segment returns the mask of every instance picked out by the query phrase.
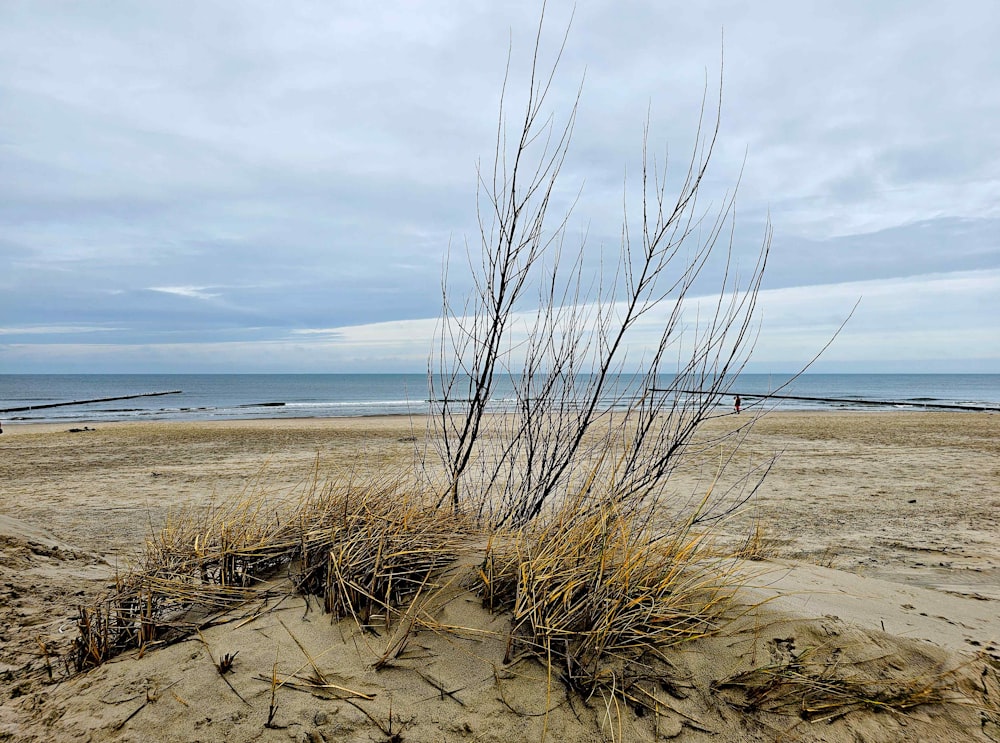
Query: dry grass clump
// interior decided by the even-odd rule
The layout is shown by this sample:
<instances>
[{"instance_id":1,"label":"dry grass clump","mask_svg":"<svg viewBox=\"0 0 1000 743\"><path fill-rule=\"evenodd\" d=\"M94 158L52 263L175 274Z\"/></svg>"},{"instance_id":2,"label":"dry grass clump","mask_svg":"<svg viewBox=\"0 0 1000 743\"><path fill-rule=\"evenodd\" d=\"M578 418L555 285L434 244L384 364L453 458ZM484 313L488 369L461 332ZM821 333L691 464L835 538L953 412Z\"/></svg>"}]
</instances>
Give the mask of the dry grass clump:
<instances>
[{"instance_id":1,"label":"dry grass clump","mask_svg":"<svg viewBox=\"0 0 1000 743\"><path fill-rule=\"evenodd\" d=\"M77 635L71 653L71 661L78 671L95 666L124 651L184 637L198 629L209 615L239 605L262 594L257 583L291 559L294 545L283 532L279 513L268 508L267 499L254 494L228 505L200 511L186 510L171 517L165 526L147 540L146 546L135 565L125 574L117 577L115 586L92 607L79 607Z\"/></svg>"},{"instance_id":2,"label":"dry grass clump","mask_svg":"<svg viewBox=\"0 0 1000 743\"><path fill-rule=\"evenodd\" d=\"M638 691L637 684L654 676L653 666L664 648L712 634L719 629L737 581L731 570L733 563L709 557L705 537L685 525L667 538L651 531L646 511L626 509L612 497L586 502L581 498L569 502L552 516L491 543L478 575L477 589L487 606L512 611L507 663L528 655L544 662L567 684L589 698L597 689L614 690L642 706L650 706L649 693Z\"/></svg>"},{"instance_id":3,"label":"dry grass clump","mask_svg":"<svg viewBox=\"0 0 1000 743\"><path fill-rule=\"evenodd\" d=\"M405 605L423 587L457 558L459 545L474 531L470 521L447 509L435 509L427 500L391 487L358 491L328 492L307 502L295 516L296 530L301 541L300 560L293 577L299 592L321 597L325 610L339 618L350 617L366 626L379 614L388 627L394 610Z\"/></svg>"},{"instance_id":4,"label":"dry grass clump","mask_svg":"<svg viewBox=\"0 0 1000 743\"><path fill-rule=\"evenodd\" d=\"M955 693L957 669L946 670L935 666L911 672L901 672L901 666L892 656L855 660L847 659L841 647L825 645L807 648L780 661L739 673L713 683L713 691L729 690L737 693L734 698L726 698L730 704L745 712L760 712L795 716L810 722L831 721L857 710L904 712L922 705L959 701Z\"/></svg>"},{"instance_id":5,"label":"dry grass clump","mask_svg":"<svg viewBox=\"0 0 1000 743\"><path fill-rule=\"evenodd\" d=\"M298 591L321 598L325 609L339 617L350 616L365 624L377 613L389 624L390 613L455 558L455 549L466 523L448 511L435 509L397 486L371 483L366 487L312 488L297 502L273 508L260 494L243 499L229 507L180 513L146 543L146 549L131 570L94 606L79 608L78 631L69 659L78 671L93 667L122 652L182 638L203 627L213 614L268 597L275 588L265 582L284 569L289 570Z\"/></svg>"},{"instance_id":6,"label":"dry grass clump","mask_svg":"<svg viewBox=\"0 0 1000 743\"><path fill-rule=\"evenodd\" d=\"M774 556L774 547L772 540L768 538L766 528L759 519L755 519L752 528L736 552L736 556L742 559L754 561L762 561Z\"/></svg>"},{"instance_id":7,"label":"dry grass clump","mask_svg":"<svg viewBox=\"0 0 1000 743\"><path fill-rule=\"evenodd\" d=\"M588 694L604 685L620 689L625 675L634 681L645 678L644 663L662 648L716 631L734 583L726 562L706 554L703 537L684 525L668 537L652 532L650 515L610 497L596 497L588 491L521 529L483 535L474 521L398 486L373 483L366 487L315 487L296 502L279 507L260 497L244 498L230 507L181 513L150 539L135 566L93 607L81 608L72 660L77 670L87 669L125 651L171 641L195 633L215 614L267 596L279 589L267 580L286 570L295 591L319 597L326 612L367 625L379 622L387 627L463 553L486 544L474 588L492 610L511 612L508 662L529 655L551 663L565 683Z\"/></svg>"}]
</instances>

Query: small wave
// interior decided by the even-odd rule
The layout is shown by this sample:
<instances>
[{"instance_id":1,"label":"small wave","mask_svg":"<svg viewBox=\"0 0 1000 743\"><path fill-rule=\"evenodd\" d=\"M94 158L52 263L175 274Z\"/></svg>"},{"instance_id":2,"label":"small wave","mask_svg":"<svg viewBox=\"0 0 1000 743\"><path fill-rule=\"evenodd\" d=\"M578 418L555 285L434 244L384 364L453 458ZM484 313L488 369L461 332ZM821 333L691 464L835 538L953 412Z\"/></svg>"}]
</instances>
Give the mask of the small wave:
<instances>
[{"instance_id":1,"label":"small wave","mask_svg":"<svg viewBox=\"0 0 1000 743\"><path fill-rule=\"evenodd\" d=\"M374 401L339 401L317 402L298 402L286 403L286 407L291 407L300 408L304 407L313 408L334 408L357 407L378 407L414 405L419 403L413 400L378 400Z\"/></svg>"}]
</instances>

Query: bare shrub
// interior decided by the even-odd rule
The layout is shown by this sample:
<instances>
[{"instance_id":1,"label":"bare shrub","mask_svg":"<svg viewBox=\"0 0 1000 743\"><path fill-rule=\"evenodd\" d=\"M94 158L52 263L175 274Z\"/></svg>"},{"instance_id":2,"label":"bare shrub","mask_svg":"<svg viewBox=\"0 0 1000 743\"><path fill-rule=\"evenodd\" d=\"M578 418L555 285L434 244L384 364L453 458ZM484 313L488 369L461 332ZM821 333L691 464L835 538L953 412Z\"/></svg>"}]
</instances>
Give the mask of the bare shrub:
<instances>
[{"instance_id":1,"label":"bare shrub","mask_svg":"<svg viewBox=\"0 0 1000 743\"><path fill-rule=\"evenodd\" d=\"M721 104L708 116L705 96L692 152L675 194L667 194L667 171L649 151L649 130L644 131L639 209L625 205L617 261L602 266L595 277L585 276L583 243L567 262L567 213L551 219L548 212L570 144L577 113L576 102L558 126L545 107L566 39L548 68L540 64L543 24L539 23L523 115L512 122L508 115L506 78L492 170L479 170L479 253L468 261L475 289L463 304L453 302L446 275L442 291L442 321L428 376L433 407L432 421L446 478L439 503L468 510L495 527L522 526L533 520L552 499L590 470L595 454L615 446L615 457L604 459L614 479L606 493L629 505L662 497L664 484L697 427L711 413L743 367L754 342L753 315L769 249L770 228L765 229L760 250L746 277L741 279L731 251L735 191L713 212L697 204L719 132ZM692 292L714 251L723 254L723 271L707 317L690 318L695 309ZM655 338L638 359L629 345L642 323L655 316L663 321ZM500 382L514 396L501 415L490 415Z\"/></svg>"}]
</instances>

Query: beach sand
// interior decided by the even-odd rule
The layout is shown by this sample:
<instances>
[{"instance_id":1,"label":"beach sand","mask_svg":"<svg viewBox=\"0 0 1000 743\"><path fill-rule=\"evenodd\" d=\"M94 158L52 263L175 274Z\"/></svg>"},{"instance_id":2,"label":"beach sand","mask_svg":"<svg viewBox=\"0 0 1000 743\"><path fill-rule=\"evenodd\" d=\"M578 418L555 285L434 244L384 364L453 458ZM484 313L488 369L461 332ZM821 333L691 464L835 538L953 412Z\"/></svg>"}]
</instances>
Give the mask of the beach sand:
<instances>
[{"instance_id":1,"label":"beach sand","mask_svg":"<svg viewBox=\"0 0 1000 743\"><path fill-rule=\"evenodd\" d=\"M344 482L417 467L425 424L405 417L172 423L6 425L0 440L0 740L32 740L406 740L777 740L1000 740L1000 536L1000 415L909 412L773 413L757 421L725 476L715 477L723 453L710 448L675 474L670 485L682 494L704 492L777 457L767 477L742 512L720 526L719 541L742 540L754 530L761 560L750 564L744 602L767 600L765 607L672 657L678 680L670 708L651 719L602 699L576 699L532 661L502 668L505 622L459 591L439 607L438 621L477 630L455 636L421 633L394 667L376 672L370 666L391 639L363 634L346 622L335 623L297 596L252 622L216 626L197 638L135 657L134 653L70 680L54 655L50 683L43 648L62 650L73 636L76 607L94 599L171 514L246 494L294 498L318 478ZM794 715L746 716L722 682L763 659L793 658L806 646L887 660L896 671L953 668L977 661L982 671L977 706L925 705L903 714L858 709L828 722L806 722ZM345 702L345 692L288 683L279 690L273 727L265 727L272 695L271 672L307 674L317 662L329 683L361 694ZM703 435L719 434L748 422L747 414L709 420ZM232 673L221 679L214 660L239 651Z\"/></svg>"}]
</instances>

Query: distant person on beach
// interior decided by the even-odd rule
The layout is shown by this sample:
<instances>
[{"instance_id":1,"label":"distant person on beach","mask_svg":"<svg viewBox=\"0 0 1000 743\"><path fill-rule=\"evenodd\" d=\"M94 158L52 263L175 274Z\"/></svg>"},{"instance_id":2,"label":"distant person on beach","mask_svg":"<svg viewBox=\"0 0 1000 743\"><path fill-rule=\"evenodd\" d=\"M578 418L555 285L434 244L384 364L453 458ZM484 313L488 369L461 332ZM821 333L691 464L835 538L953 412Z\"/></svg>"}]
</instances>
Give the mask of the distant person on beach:
<instances>
[{"instance_id":1,"label":"distant person on beach","mask_svg":"<svg viewBox=\"0 0 1000 743\"><path fill-rule=\"evenodd\" d=\"M736 395L734 399L734 405L735 413L738 414L740 413L741 405L741 399L739 395Z\"/></svg>"}]
</instances>

